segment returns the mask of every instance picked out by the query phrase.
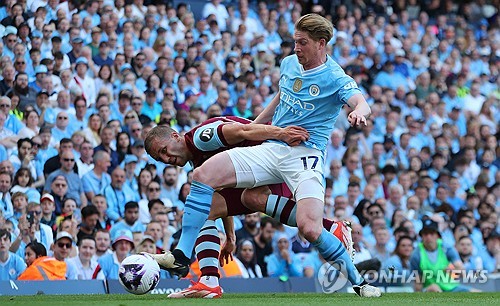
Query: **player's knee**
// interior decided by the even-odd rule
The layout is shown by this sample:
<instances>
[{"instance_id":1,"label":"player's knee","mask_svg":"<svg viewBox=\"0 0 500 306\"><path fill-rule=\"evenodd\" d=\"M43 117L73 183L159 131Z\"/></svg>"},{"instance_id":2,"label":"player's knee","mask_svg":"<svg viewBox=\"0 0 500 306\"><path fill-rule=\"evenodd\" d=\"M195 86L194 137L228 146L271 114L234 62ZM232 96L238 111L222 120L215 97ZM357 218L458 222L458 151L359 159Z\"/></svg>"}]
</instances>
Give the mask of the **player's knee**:
<instances>
[{"instance_id":1,"label":"player's knee","mask_svg":"<svg viewBox=\"0 0 500 306\"><path fill-rule=\"evenodd\" d=\"M209 174L207 172L204 167L198 167L200 168L195 168L193 172L193 180L199 182L209 185L208 183L210 178Z\"/></svg>"},{"instance_id":2,"label":"player's knee","mask_svg":"<svg viewBox=\"0 0 500 306\"><path fill-rule=\"evenodd\" d=\"M322 227L317 225L316 222L298 222L298 227L300 232L308 241L312 242L318 239L322 231Z\"/></svg>"},{"instance_id":3,"label":"player's knee","mask_svg":"<svg viewBox=\"0 0 500 306\"><path fill-rule=\"evenodd\" d=\"M253 208L257 206L259 202L259 197L262 195L257 194L257 193L246 190L242 193L241 199L243 204L248 208Z\"/></svg>"}]
</instances>

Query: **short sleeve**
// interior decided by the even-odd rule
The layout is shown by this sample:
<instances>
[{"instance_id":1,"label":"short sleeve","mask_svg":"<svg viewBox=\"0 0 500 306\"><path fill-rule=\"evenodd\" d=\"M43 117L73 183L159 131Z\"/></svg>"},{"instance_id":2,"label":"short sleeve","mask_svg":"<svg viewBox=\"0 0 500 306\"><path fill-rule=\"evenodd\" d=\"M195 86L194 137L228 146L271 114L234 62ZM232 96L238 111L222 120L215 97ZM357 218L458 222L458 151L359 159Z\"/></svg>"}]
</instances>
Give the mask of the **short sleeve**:
<instances>
[{"instance_id":1,"label":"short sleeve","mask_svg":"<svg viewBox=\"0 0 500 306\"><path fill-rule=\"evenodd\" d=\"M224 122L218 121L202 126L196 130L193 137L193 141L195 145L199 150L204 151L214 151L219 149L225 147L225 146L221 132L221 129Z\"/></svg>"},{"instance_id":2,"label":"short sleeve","mask_svg":"<svg viewBox=\"0 0 500 306\"><path fill-rule=\"evenodd\" d=\"M357 84L351 77L345 74L337 76L333 76L339 79L335 80L337 84L339 89L335 94L336 101L340 101L343 104L347 104L347 102L353 95L362 93Z\"/></svg>"}]
</instances>

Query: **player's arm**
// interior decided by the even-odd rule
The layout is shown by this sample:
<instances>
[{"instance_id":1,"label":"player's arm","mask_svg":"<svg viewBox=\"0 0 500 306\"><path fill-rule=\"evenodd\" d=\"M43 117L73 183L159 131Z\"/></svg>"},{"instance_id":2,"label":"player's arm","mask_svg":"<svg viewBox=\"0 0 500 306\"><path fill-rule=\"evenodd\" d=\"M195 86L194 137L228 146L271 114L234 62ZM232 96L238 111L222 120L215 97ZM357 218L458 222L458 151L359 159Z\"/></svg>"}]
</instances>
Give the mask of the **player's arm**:
<instances>
[{"instance_id":1,"label":"player's arm","mask_svg":"<svg viewBox=\"0 0 500 306\"><path fill-rule=\"evenodd\" d=\"M226 241L220 252L219 261L221 267L233 260L233 254L236 248L236 239L234 227L234 221L233 216L229 216L222 218L223 225L226 235Z\"/></svg>"},{"instance_id":2,"label":"player's arm","mask_svg":"<svg viewBox=\"0 0 500 306\"><path fill-rule=\"evenodd\" d=\"M371 113L370 107L361 93L352 95L348 100L347 103L353 110L348 116L348 120L351 126L361 126L361 124L366 125L366 119Z\"/></svg>"},{"instance_id":3,"label":"player's arm","mask_svg":"<svg viewBox=\"0 0 500 306\"><path fill-rule=\"evenodd\" d=\"M277 93L271 101L269 105L262 111L254 121L253 123L257 123L264 124L271 121L274 114L276 108L279 103L280 99L280 92L279 89Z\"/></svg>"},{"instance_id":4,"label":"player's arm","mask_svg":"<svg viewBox=\"0 0 500 306\"><path fill-rule=\"evenodd\" d=\"M308 131L301 127L293 126L281 128L275 126L260 124L226 124L222 126L222 133L225 140L229 145L237 144L244 140L255 141L263 141L273 139L286 142L290 145L297 145L301 143L299 142L306 141L309 137Z\"/></svg>"}]
</instances>

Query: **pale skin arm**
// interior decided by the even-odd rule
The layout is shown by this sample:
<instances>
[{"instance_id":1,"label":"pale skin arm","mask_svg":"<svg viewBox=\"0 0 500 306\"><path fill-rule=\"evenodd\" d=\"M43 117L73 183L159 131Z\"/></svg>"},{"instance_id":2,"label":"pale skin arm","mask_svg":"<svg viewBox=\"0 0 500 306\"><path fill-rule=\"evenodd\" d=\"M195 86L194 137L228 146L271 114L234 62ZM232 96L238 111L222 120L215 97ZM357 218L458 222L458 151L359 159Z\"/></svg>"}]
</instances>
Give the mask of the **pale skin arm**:
<instances>
[{"instance_id":1,"label":"pale skin arm","mask_svg":"<svg viewBox=\"0 0 500 306\"><path fill-rule=\"evenodd\" d=\"M22 215L19 221L18 227L20 231L20 233L12 243L9 249L9 251L15 253L19 249L21 242L22 241L24 241L26 245L27 244L31 242L33 237L34 237L34 229L35 225L32 225L32 228L30 228L29 224L26 218L26 215Z\"/></svg>"},{"instance_id":2,"label":"pale skin arm","mask_svg":"<svg viewBox=\"0 0 500 306\"><path fill-rule=\"evenodd\" d=\"M366 119L371 113L370 107L364 98L362 94L355 94L346 102L353 110L348 116L348 120L351 126L361 127L361 125L366 125Z\"/></svg>"},{"instance_id":3,"label":"pale skin arm","mask_svg":"<svg viewBox=\"0 0 500 306\"><path fill-rule=\"evenodd\" d=\"M280 140L286 142L290 145L297 145L309 138L309 134L304 128L293 126L282 128L274 126L259 124L227 124L222 127L222 132L226 141L231 145L236 144L244 140L257 141L262 141L272 139Z\"/></svg>"},{"instance_id":4,"label":"pale skin arm","mask_svg":"<svg viewBox=\"0 0 500 306\"><path fill-rule=\"evenodd\" d=\"M257 123L264 124L271 121L276 109L276 108L280 101L279 96L280 98L280 91L277 92L277 93L271 101L270 103L254 121L253 123Z\"/></svg>"},{"instance_id":5,"label":"pale skin arm","mask_svg":"<svg viewBox=\"0 0 500 306\"><path fill-rule=\"evenodd\" d=\"M226 241L220 252L219 261L221 267L233 260L233 255L232 255L235 250L236 236L235 236L233 216L223 217L222 219L224 227L226 234Z\"/></svg>"},{"instance_id":6,"label":"pale skin arm","mask_svg":"<svg viewBox=\"0 0 500 306\"><path fill-rule=\"evenodd\" d=\"M37 181L32 184L33 189L34 188L43 187L45 184L45 177L41 176L40 176Z\"/></svg>"},{"instance_id":7,"label":"pale skin arm","mask_svg":"<svg viewBox=\"0 0 500 306\"><path fill-rule=\"evenodd\" d=\"M18 139L19 141L19 137L15 136L10 136L12 137L7 137L1 140L0 139L0 144L9 149L15 147L17 144Z\"/></svg>"}]
</instances>

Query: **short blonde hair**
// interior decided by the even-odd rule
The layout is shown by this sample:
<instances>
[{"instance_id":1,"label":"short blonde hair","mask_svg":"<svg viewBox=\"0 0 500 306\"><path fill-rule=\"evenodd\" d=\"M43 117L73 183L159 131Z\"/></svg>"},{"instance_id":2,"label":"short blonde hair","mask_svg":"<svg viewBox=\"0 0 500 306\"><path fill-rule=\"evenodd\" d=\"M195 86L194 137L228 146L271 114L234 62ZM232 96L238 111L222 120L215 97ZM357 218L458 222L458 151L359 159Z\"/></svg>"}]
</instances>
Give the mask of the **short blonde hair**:
<instances>
[{"instance_id":1,"label":"short blonde hair","mask_svg":"<svg viewBox=\"0 0 500 306\"><path fill-rule=\"evenodd\" d=\"M313 40L318 41L324 38L327 44L333 36L333 25L330 21L323 17L317 14L312 13L303 16L297 20L295 24L295 28L297 31L306 32Z\"/></svg>"}]
</instances>

